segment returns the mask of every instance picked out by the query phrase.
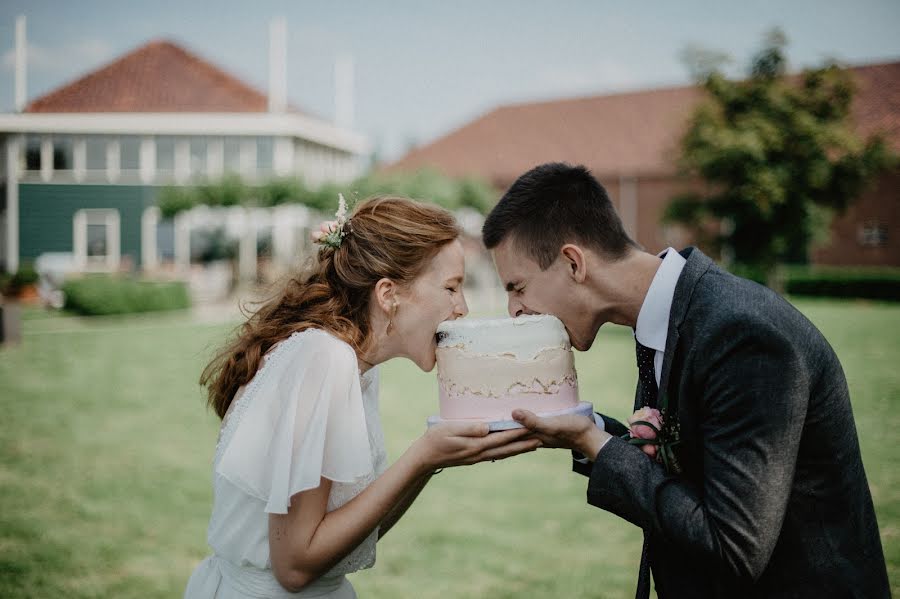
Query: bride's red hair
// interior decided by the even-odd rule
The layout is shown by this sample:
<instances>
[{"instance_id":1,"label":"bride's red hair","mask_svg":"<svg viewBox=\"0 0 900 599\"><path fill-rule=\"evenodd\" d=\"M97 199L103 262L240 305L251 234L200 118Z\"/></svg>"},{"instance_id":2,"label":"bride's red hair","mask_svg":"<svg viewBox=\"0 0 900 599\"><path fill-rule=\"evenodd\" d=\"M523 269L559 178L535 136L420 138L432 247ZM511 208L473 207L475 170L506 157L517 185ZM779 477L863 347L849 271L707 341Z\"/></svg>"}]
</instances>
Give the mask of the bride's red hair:
<instances>
[{"instance_id":1,"label":"bride's red hair","mask_svg":"<svg viewBox=\"0 0 900 599\"><path fill-rule=\"evenodd\" d=\"M460 232L457 222L451 213L437 206L397 197L375 197L359 203L350 216L352 232L345 236L339 248L322 247L312 264L302 274L290 278L276 296L266 302L241 326L235 339L229 342L204 369L199 383L207 388L208 403L220 418L224 417L237 390L251 380L269 349L295 332L311 328L324 329L348 343L358 354L365 353L371 340L369 314L371 292L378 279L387 278L401 285L408 285L417 277L444 245L456 239Z\"/></svg>"}]
</instances>

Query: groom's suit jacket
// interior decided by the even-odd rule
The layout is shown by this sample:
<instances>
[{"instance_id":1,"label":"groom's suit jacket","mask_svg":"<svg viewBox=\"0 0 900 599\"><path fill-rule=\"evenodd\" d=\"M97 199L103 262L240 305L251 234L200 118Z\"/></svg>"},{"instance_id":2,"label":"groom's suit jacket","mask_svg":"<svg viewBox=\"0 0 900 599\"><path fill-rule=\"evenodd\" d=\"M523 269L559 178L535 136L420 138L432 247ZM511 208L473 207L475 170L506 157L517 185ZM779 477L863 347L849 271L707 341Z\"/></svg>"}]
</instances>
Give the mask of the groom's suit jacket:
<instances>
[{"instance_id":1,"label":"groom's suit jacket","mask_svg":"<svg viewBox=\"0 0 900 599\"><path fill-rule=\"evenodd\" d=\"M697 249L689 248L681 253L687 260L674 292L659 391L679 418L681 443L675 448L683 473L673 476L637 448L618 438L610 439L591 465L574 462L574 470L589 476L588 503L614 513L644 529L648 537L648 556L657 594L664 598L719 597L889 598L890 592L874 509L861 458L846 379L834 351L816 327L781 297L764 287L724 272ZM621 423L604 417L609 432L615 436L627 432Z\"/></svg>"}]
</instances>

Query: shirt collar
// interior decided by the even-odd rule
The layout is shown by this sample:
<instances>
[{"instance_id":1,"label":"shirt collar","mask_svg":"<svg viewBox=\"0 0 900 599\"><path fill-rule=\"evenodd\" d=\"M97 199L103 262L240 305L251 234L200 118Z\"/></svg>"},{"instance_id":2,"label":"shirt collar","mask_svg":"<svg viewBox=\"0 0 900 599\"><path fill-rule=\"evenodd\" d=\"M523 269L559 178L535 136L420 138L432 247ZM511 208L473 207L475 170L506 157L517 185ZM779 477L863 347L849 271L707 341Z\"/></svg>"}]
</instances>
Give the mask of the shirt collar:
<instances>
[{"instance_id":1,"label":"shirt collar","mask_svg":"<svg viewBox=\"0 0 900 599\"><path fill-rule=\"evenodd\" d=\"M676 285L686 261L677 251L670 247L658 255L663 259L652 281L639 313L635 329L635 337L643 345L658 351L665 351L667 337L670 312Z\"/></svg>"}]
</instances>

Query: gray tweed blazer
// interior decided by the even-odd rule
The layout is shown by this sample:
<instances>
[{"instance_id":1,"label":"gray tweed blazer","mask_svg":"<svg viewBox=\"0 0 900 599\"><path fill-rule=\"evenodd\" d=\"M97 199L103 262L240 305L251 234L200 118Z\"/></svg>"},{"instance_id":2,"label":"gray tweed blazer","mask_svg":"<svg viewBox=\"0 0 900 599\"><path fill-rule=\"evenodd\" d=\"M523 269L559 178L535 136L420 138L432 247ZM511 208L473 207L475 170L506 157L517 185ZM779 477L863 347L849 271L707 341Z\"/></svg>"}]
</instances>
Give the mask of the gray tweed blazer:
<instances>
[{"instance_id":1,"label":"gray tweed blazer","mask_svg":"<svg viewBox=\"0 0 900 599\"><path fill-rule=\"evenodd\" d=\"M610 440L591 465L574 462L573 469L589 477L588 503L616 514L643 529L649 536L648 555L656 591L662 598L723 597L771 598L890 597L890 590L874 509L861 457L845 374L834 351L814 325L775 292L723 271L698 250L689 248L680 253L688 259L675 289L659 390L680 421L682 442L676 450L683 472L672 476L638 449L617 438ZM627 432L622 424L603 416L613 435Z\"/></svg>"}]
</instances>

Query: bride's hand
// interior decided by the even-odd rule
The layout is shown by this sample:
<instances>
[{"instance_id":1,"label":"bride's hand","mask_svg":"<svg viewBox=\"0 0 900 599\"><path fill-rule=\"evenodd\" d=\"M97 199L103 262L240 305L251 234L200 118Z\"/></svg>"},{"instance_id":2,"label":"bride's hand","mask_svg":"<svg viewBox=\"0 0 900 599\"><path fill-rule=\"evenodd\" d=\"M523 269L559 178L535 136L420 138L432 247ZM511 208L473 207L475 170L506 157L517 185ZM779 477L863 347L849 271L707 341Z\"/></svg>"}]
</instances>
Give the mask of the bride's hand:
<instances>
[{"instance_id":1,"label":"bride's hand","mask_svg":"<svg viewBox=\"0 0 900 599\"><path fill-rule=\"evenodd\" d=\"M414 443L413 448L417 453L419 461L427 472L446 467L473 464L488 460L497 460L537 449L542 443L527 429L516 429L491 433L487 424L478 422L443 422L428 429L425 434Z\"/></svg>"}]
</instances>

